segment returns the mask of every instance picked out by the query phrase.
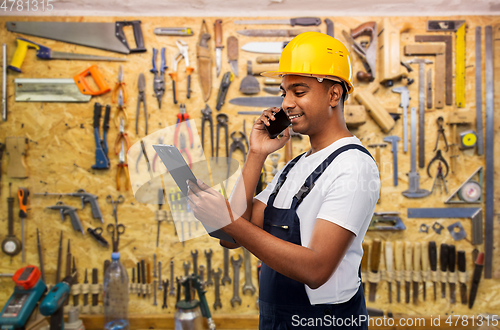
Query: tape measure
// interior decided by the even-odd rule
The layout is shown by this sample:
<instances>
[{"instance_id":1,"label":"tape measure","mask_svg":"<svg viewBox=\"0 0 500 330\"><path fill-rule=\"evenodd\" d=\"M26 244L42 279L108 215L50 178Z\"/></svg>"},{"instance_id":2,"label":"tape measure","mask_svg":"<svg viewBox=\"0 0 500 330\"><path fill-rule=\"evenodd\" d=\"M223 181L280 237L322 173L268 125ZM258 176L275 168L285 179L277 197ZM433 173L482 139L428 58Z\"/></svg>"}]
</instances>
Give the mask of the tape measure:
<instances>
[{"instance_id":1,"label":"tape measure","mask_svg":"<svg viewBox=\"0 0 500 330\"><path fill-rule=\"evenodd\" d=\"M477 136L475 132L471 130L472 131L466 131L461 133L460 136L460 148L463 149L468 149L473 148L476 144L477 140Z\"/></svg>"},{"instance_id":2,"label":"tape measure","mask_svg":"<svg viewBox=\"0 0 500 330\"><path fill-rule=\"evenodd\" d=\"M462 200L469 203L473 203L478 201L481 198L482 194L482 189L479 183L475 181L470 181L463 185L463 186L458 192L458 197Z\"/></svg>"}]
</instances>

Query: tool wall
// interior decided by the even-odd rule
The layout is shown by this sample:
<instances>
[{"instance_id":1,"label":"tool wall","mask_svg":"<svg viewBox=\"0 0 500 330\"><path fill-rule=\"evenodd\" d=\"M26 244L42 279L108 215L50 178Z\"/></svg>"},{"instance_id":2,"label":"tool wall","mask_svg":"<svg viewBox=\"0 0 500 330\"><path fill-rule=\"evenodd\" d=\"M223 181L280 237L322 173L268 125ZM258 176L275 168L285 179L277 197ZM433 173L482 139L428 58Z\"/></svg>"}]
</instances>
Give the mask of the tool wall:
<instances>
[{"instance_id":1,"label":"tool wall","mask_svg":"<svg viewBox=\"0 0 500 330\"><path fill-rule=\"evenodd\" d=\"M204 276L207 281L207 254L211 252L211 269L224 269L223 252L217 241L206 235L180 243L171 221L157 222L158 205L137 203L124 174L120 174L121 190L116 188L119 155L115 153L115 140L120 134L120 122L114 118L119 100L112 101L113 90L80 103L45 102L17 102L14 80L24 78L70 78L94 64L111 89L119 80L119 66L123 67L123 112L127 113L129 121L123 129L132 145L147 136L142 102L139 112L139 75L145 75L144 98L147 108L148 135L176 123L183 104L190 119L195 119L197 132L201 132L202 110L210 106L215 137L217 125L216 115L223 113L228 114L228 133L244 131L249 135L256 115L241 115L237 111L262 110L262 107L242 107L228 102L238 97L275 96L264 91L264 77L255 76L260 84L260 92L251 96L241 94L239 87L247 72L247 61L251 61L256 71L258 54L240 49L249 42L287 41L292 37L254 37L241 35L236 31L247 29L293 29L282 25L238 25L233 21L245 18L222 17L222 58L220 75L216 75L214 24L219 17L204 18L211 38L207 42L211 65L211 93L206 103L199 81L200 72L197 62L197 49L203 17L128 17L128 21L140 19L146 51L127 55L6 31L6 21L113 22L126 19L111 17L0 17L0 40L7 45L7 61L9 65L16 49L16 37L22 37L50 48L54 51L117 57L128 61L44 60L35 57L35 50L29 49L19 72L9 70L7 78L7 121L0 122L0 143L16 136L3 154L1 174L0 240L7 236L8 209L4 199L15 196L13 233L21 240L21 221L19 217L18 188L25 187L29 190L27 217L25 221L25 264L20 253L14 257L0 253L0 273L13 273L26 264L40 265L37 247L37 230L41 243L47 284L55 283L61 232L63 253L62 278L66 265L65 256L69 244L78 274L78 282L83 284L85 271L92 284L92 268L98 268L98 282L102 284L104 261L110 259L111 249L103 247L87 232L88 228L103 227L102 237L111 242L106 226L114 221L112 204L106 201L109 194L114 202L122 194L123 202L117 206L117 220L127 228L120 238L121 260L132 278L132 272L143 259L146 265L146 283L150 282L150 297L130 293L130 314L174 314L175 296L167 296L167 307L163 308L163 292L156 290L157 305L153 305L153 285L159 281L159 271L153 262L161 262L161 280L171 280L170 266L173 261L174 278L183 276L187 262L193 272L193 253L198 252L197 263L205 267ZM378 159L382 186L377 212L398 214L377 214L375 228L387 223L392 230L369 230L365 239L369 247L378 240L382 241L380 269L382 277L376 288L375 301L368 301L368 282L365 290L368 305L398 315L474 314L483 313L497 314L500 309L500 265L499 261L500 235L497 213L486 210L488 198L498 206L500 192L500 184L489 176L488 168L498 174L500 162L487 163L488 157L495 158L490 143L499 144L500 98L488 105L488 73L493 71L496 83L500 74L500 17L432 17L436 20L465 20L464 36L457 44L461 31L427 32L428 17L332 17L335 37L347 44L354 62L354 72L368 71L353 49L352 37L365 54L375 79L354 80L356 93L349 98L345 113L350 129ZM392 301L389 303L384 242L391 242L394 250L400 241L428 245L429 241L435 241L439 250L440 244L445 243L465 252L468 293L474 268L473 251L484 252L487 239L493 244L490 252L490 279L481 279L473 309L461 303L458 281L456 302L451 304L448 285L445 298L441 298L441 284L437 284L437 299L434 300L432 284L427 284L425 301L421 281L417 301L406 302L404 278L401 282L401 302L396 302L396 283L392 281ZM245 267L241 266L238 292L242 303L233 300L233 268L229 262L229 275L232 282L221 286L221 306L214 310L214 285L206 286L208 303L213 314L258 314L257 300L258 292L242 291L245 280ZM94 108L96 102L104 106L112 106L108 135L110 169L95 170ZM229 37L237 37L239 45L237 57L238 77L231 77L224 104L216 111L219 91L224 74L231 71L227 50ZM426 152L416 157L412 175L411 153L412 143L412 108L419 109L419 102L424 102L425 120L415 145ZM161 49L165 48L165 90L160 106L153 87L155 74L151 73L153 48L157 49L156 67L160 71ZM179 51L176 40L185 42L192 72L189 99L187 87L188 68L185 58L177 65L176 104L173 99L172 76L175 56ZM104 223L94 217L88 203L82 211L79 198L59 195L80 190L97 195ZM59 212L46 208L60 202L76 208L83 230L73 230L69 218L62 223ZM266 162L265 181L272 180L273 167L280 168L286 163L284 148ZM153 33L156 27L190 27L194 36L164 36ZM14 288L9 277L0 277L0 306L5 303ZM377 22L378 47L370 49L370 27L357 28L365 22ZM408 90L407 120L408 148L404 147L403 89ZM307 137L293 139L293 157L308 149ZM465 208L474 210L438 213L422 215L421 208ZM493 62L486 59L485 32L491 25ZM466 204L465 190L459 188L472 183L471 191L481 195L477 203ZM398 171L394 179L393 146L388 136L399 136L397 155ZM476 118L478 80L483 133L478 132ZM258 289L256 259L251 256L252 285ZM479 26L482 38L479 46L482 62L476 58L476 30ZM131 48L135 47L132 26L123 29ZM207 157L211 153L208 122L204 142ZM219 154L225 155L226 143L221 129L219 141ZM328 26L323 22L318 26L299 27L325 32ZM243 153L236 148L233 157L243 165ZM229 258L245 255L241 249L229 251ZM419 36L449 36L439 41L427 40ZM422 76L425 80L422 101L418 89ZM404 225L404 230L394 229L398 217ZM494 83L493 95L500 95L500 84ZM478 154L478 141L484 141L484 153ZM392 75L393 85L381 80ZM425 191L422 198L411 198L420 191ZM385 38L381 32L381 25L391 37ZM479 63L480 78L476 81L476 67ZM489 108L494 112L494 118L486 113ZM120 141L116 146L118 154L122 145ZM455 204L444 204L447 200L459 202ZM410 190L412 197L402 194ZM483 214L477 219L478 208ZM420 174L415 184L415 172ZM494 191L486 193L496 183ZM137 159L128 159L130 165ZM160 234L157 247L158 226ZM163 166L158 159L156 166Z\"/></svg>"}]
</instances>

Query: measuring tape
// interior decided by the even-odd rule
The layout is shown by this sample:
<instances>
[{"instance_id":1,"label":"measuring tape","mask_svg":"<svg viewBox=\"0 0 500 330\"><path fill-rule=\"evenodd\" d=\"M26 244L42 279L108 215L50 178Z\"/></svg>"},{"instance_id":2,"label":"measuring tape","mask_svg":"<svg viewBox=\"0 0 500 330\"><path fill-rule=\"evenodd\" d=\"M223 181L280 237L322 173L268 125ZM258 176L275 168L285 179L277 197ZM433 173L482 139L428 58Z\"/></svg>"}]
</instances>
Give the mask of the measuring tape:
<instances>
[{"instance_id":1,"label":"measuring tape","mask_svg":"<svg viewBox=\"0 0 500 330\"><path fill-rule=\"evenodd\" d=\"M465 108L465 28L466 24L464 23L461 27L457 29L456 34L456 76L455 80L456 92L456 104L458 108Z\"/></svg>"},{"instance_id":2,"label":"measuring tape","mask_svg":"<svg viewBox=\"0 0 500 330\"><path fill-rule=\"evenodd\" d=\"M477 136L475 132L473 131L465 131L467 132L462 132L460 135L460 144L461 144L460 148L463 149L468 149L473 148L476 144L477 140Z\"/></svg>"}]
</instances>

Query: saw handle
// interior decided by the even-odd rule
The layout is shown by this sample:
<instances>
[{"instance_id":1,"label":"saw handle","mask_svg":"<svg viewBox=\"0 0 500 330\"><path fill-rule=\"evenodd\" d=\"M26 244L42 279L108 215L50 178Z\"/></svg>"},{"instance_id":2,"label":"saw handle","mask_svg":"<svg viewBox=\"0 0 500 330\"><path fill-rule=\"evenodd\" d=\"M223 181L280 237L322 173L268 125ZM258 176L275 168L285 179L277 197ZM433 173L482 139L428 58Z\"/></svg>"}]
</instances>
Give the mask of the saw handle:
<instances>
[{"instance_id":1,"label":"saw handle","mask_svg":"<svg viewBox=\"0 0 500 330\"><path fill-rule=\"evenodd\" d=\"M38 51L43 48L47 49L50 55L50 49L41 45L28 40L23 38L16 38L17 47L8 69L10 69L17 72L21 72L21 66L24 61L26 55L29 48L34 48Z\"/></svg>"},{"instance_id":2,"label":"saw handle","mask_svg":"<svg viewBox=\"0 0 500 330\"><path fill-rule=\"evenodd\" d=\"M355 28L356 29L351 29L351 34L352 38L356 39L358 37L363 35L371 37L370 38L370 43L373 39L373 38L376 34L375 27L377 22L371 21L362 24Z\"/></svg>"},{"instance_id":3,"label":"saw handle","mask_svg":"<svg viewBox=\"0 0 500 330\"><path fill-rule=\"evenodd\" d=\"M87 95L101 95L106 93L110 91L110 88L99 71L96 65L93 65L88 68L80 73L74 76L73 78L81 93ZM91 75L99 89L98 91L93 91L84 78L89 75Z\"/></svg>"},{"instance_id":4,"label":"saw handle","mask_svg":"<svg viewBox=\"0 0 500 330\"><path fill-rule=\"evenodd\" d=\"M115 31L118 38L130 51L132 53L146 52L147 50L144 45L144 40L141 27L141 20L135 20L133 21L117 21L115 24ZM136 46L136 48L132 49L129 47L127 40L123 31L123 27L132 25Z\"/></svg>"}]
</instances>

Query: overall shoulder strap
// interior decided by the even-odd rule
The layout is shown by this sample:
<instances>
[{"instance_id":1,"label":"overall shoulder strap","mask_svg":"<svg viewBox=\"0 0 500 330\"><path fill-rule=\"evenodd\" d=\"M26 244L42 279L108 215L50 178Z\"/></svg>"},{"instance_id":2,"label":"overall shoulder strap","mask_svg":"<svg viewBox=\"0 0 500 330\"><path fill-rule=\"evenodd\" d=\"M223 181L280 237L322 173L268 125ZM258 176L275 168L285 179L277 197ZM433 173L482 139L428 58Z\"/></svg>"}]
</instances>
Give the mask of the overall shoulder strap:
<instances>
[{"instance_id":1,"label":"overall shoulder strap","mask_svg":"<svg viewBox=\"0 0 500 330\"><path fill-rule=\"evenodd\" d=\"M289 172L292 168L304 154L305 153L303 153L293 159L287 164L285 168L282 172L271 195L270 198L276 196L282 186L286 180L286 178Z\"/></svg>"},{"instance_id":2,"label":"overall shoulder strap","mask_svg":"<svg viewBox=\"0 0 500 330\"><path fill-rule=\"evenodd\" d=\"M319 178L328 166L333 162L336 157L347 150L356 149L370 156L373 160L372 156L366 148L361 145L355 144L348 144L337 149L324 160L309 176L305 181L303 185L295 196L292 204L296 203L296 208L300 204L314 186L315 181Z\"/></svg>"}]
</instances>

